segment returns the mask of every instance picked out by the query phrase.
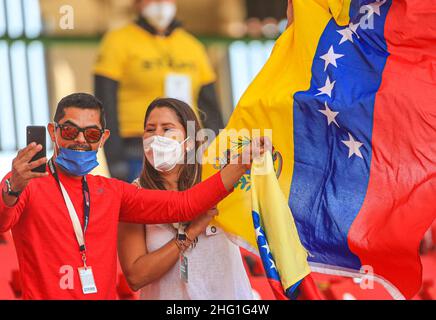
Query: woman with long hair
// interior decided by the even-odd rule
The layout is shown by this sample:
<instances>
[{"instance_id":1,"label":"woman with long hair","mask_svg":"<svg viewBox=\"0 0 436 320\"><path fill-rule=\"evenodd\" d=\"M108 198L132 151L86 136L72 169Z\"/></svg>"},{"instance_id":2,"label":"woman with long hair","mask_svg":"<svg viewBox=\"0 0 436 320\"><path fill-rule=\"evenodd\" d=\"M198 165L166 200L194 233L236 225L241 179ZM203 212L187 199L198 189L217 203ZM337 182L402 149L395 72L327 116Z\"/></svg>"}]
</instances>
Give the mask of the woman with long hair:
<instances>
[{"instance_id":1,"label":"woman with long hair","mask_svg":"<svg viewBox=\"0 0 436 320\"><path fill-rule=\"evenodd\" d=\"M252 292L243 264L239 248L229 240L222 230L211 224L213 217L218 214L217 208L211 208L208 212L191 222L184 222L168 225L138 225L122 223L119 227L119 258L123 271L130 286L134 291L141 290L141 299L148 300L242 300L253 299ZM184 102L174 99L157 99L148 107L144 123L144 158L143 169L139 178L133 183L142 188L180 191L188 189L201 181L201 164L197 161L196 154L202 143L193 136L187 136L188 123L195 124L195 132L200 131L200 124L193 110Z\"/></svg>"}]
</instances>

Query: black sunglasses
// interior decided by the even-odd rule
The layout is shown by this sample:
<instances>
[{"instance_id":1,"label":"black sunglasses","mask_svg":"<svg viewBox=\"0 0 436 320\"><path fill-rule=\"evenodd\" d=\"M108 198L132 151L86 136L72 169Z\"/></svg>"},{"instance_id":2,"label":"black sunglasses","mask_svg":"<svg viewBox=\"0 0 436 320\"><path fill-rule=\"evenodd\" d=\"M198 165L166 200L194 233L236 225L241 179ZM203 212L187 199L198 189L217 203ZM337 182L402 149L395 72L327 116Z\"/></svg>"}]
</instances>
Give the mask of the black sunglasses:
<instances>
[{"instance_id":1,"label":"black sunglasses","mask_svg":"<svg viewBox=\"0 0 436 320\"><path fill-rule=\"evenodd\" d=\"M66 140L72 140L76 139L80 132L83 132L85 139L88 143L96 143L100 141L104 133L105 129L100 129L96 127L91 127L81 128L71 123L64 124L60 124L56 123L55 126L60 129L61 137Z\"/></svg>"}]
</instances>

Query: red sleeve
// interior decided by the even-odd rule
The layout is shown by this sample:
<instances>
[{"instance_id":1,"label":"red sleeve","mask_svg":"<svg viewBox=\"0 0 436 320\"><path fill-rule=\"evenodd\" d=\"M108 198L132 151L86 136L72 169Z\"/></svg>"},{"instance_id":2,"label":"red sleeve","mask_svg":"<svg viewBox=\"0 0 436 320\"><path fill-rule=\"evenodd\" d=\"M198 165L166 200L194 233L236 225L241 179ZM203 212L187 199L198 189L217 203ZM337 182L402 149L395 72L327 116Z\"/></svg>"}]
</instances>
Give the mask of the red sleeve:
<instances>
[{"instance_id":1,"label":"red sleeve","mask_svg":"<svg viewBox=\"0 0 436 320\"><path fill-rule=\"evenodd\" d=\"M29 192L29 188L25 188L25 189L20 196L18 201L13 207L9 207L4 203L2 195L0 194L0 233L6 232L13 228L18 221L26 205ZM4 177L1 183L0 188L0 193L1 191L6 179L10 178L11 173L10 173Z\"/></svg>"},{"instance_id":2,"label":"red sleeve","mask_svg":"<svg viewBox=\"0 0 436 320\"><path fill-rule=\"evenodd\" d=\"M155 224L172 223L184 221L191 221L197 216L205 212L214 206L227 196L230 192L225 189L219 172L212 177L188 190L182 192L140 189L133 185L123 184L123 191L120 215L120 221L145 224Z\"/></svg>"}]
</instances>

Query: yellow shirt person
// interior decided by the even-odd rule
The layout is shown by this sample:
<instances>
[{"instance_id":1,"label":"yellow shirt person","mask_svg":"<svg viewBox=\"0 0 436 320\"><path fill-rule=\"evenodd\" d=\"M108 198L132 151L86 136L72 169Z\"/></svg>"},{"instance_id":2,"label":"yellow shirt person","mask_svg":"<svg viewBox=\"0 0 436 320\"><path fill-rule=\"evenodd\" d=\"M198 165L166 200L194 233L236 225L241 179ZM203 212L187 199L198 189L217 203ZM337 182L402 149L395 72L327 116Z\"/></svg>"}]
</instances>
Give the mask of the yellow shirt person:
<instances>
[{"instance_id":1,"label":"yellow shirt person","mask_svg":"<svg viewBox=\"0 0 436 320\"><path fill-rule=\"evenodd\" d=\"M205 49L201 43L181 27L180 23L174 20L175 10L175 1L144 1L137 1L141 16L137 21L121 28L108 32L103 39L94 71L96 96L103 102L107 110L108 126L112 133L112 141L105 149L110 171L113 176L129 180L135 179L142 166L142 147L143 121L147 106L157 97L171 97L184 101L193 107L205 127L212 129L216 132L224 126L218 105L214 85L216 76L209 62Z\"/></svg>"}]
</instances>

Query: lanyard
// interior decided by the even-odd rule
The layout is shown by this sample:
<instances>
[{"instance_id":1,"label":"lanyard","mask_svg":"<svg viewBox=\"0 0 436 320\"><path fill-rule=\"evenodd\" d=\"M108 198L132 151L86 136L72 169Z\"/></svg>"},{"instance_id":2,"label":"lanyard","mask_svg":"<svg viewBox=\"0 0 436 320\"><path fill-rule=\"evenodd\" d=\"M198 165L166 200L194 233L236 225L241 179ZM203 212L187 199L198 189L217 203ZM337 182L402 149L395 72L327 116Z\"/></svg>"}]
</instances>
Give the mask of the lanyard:
<instances>
[{"instance_id":1,"label":"lanyard","mask_svg":"<svg viewBox=\"0 0 436 320\"><path fill-rule=\"evenodd\" d=\"M90 205L90 195L89 188L87 182L86 177L83 177L82 182L82 186L84 205L84 226L83 231L77 214L77 213L69 196L65 188L60 180L52 158L48 163L50 171L59 185L72 222L76 238L79 245L79 249L82 255L82 259L86 268L86 257L85 234L89 223Z\"/></svg>"}]
</instances>

